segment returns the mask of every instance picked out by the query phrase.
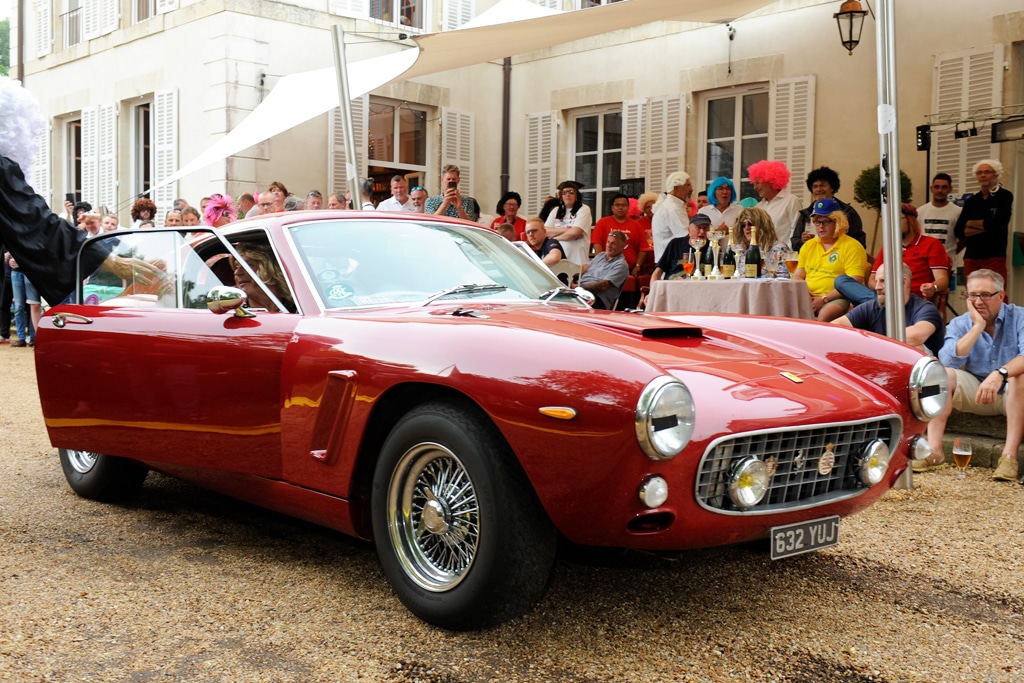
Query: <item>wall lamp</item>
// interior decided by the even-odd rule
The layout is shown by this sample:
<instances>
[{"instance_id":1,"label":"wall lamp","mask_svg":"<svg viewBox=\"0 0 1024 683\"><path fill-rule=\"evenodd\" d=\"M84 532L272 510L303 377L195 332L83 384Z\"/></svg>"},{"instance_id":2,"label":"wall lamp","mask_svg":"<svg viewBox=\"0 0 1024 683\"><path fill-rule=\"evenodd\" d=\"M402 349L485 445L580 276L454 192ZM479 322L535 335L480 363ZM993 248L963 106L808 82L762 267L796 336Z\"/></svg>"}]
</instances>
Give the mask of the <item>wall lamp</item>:
<instances>
[{"instance_id":1,"label":"wall lamp","mask_svg":"<svg viewBox=\"0 0 1024 683\"><path fill-rule=\"evenodd\" d=\"M868 13L858 0L847 0L842 3L839 11L833 15L837 22L842 44L851 56L854 48L859 44L863 27L864 19Z\"/></svg>"}]
</instances>

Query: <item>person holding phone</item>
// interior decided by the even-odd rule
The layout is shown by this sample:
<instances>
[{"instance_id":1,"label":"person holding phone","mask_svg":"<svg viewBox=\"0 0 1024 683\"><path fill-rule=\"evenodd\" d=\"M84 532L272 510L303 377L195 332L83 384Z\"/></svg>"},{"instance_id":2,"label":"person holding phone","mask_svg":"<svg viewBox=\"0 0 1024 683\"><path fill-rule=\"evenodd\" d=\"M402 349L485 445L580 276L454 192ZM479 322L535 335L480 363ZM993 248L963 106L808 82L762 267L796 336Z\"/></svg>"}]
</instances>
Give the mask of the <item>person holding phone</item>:
<instances>
[{"instance_id":1,"label":"person holding phone","mask_svg":"<svg viewBox=\"0 0 1024 683\"><path fill-rule=\"evenodd\" d=\"M473 207L473 200L469 197L463 197L458 187L460 180L460 171L458 166L449 164L444 167L442 172L441 195L429 197L426 201L425 214L443 215L472 221Z\"/></svg>"}]
</instances>

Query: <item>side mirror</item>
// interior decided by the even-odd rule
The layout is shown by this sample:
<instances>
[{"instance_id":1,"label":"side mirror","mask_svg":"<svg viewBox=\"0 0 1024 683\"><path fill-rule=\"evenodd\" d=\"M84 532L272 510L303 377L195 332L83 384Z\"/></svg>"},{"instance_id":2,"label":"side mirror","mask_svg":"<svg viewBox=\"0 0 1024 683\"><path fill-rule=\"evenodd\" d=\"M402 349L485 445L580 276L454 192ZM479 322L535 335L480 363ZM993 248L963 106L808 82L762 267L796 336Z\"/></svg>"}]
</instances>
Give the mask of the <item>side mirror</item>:
<instances>
[{"instance_id":1,"label":"side mirror","mask_svg":"<svg viewBox=\"0 0 1024 683\"><path fill-rule=\"evenodd\" d=\"M209 310L218 315L234 310L234 316L245 318L256 317L253 313L242 306L247 300L245 292L237 287L220 286L212 288L207 295L207 306Z\"/></svg>"},{"instance_id":2,"label":"side mirror","mask_svg":"<svg viewBox=\"0 0 1024 683\"><path fill-rule=\"evenodd\" d=\"M576 296L587 304L593 306L596 299L595 295L591 292L581 287L577 286L574 290Z\"/></svg>"}]
</instances>

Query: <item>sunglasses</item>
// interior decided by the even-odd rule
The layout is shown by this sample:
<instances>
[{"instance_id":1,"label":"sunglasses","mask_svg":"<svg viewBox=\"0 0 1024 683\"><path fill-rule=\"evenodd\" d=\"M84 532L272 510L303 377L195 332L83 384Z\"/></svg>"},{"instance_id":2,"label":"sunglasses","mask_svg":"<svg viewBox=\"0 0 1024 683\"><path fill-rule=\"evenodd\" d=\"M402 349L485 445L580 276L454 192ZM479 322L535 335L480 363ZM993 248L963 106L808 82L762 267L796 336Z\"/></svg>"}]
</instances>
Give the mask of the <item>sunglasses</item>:
<instances>
[{"instance_id":1,"label":"sunglasses","mask_svg":"<svg viewBox=\"0 0 1024 683\"><path fill-rule=\"evenodd\" d=\"M739 226L746 228L750 227L754 227L755 225L753 222L749 221L742 221Z\"/></svg>"},{"instance_id":2,"label":"sunglasses","mask_svg":"<svg viewBox=\"0 0 1024 683\"><path fill-rule=\"evenodd\" d=\"M421 191L426 191L424 187L420 186L416 186L412 188L411 188L410 192Z\"/></svg>"}]
</instances>

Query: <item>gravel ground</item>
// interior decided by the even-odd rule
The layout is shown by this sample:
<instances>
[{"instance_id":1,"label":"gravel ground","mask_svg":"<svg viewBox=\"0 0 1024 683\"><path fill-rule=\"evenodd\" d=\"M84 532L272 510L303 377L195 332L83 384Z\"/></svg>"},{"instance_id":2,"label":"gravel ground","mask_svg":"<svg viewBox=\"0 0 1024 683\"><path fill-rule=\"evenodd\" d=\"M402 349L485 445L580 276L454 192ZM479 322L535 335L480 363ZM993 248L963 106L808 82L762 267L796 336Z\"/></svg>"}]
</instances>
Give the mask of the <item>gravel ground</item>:
<instances>
[{"instance_id":1,"label":"gravel ground","mask_svg":"<svg viewBox=\"0 0 1024 683\"><path fill-rule=\"evenodd\" d=\"M866 512L844 521L838 547L774 563L757 547L715 549L665 557L613 552L567 554L558 564L548 594L531 613L504 626L479 633L451 634L420 623L391 594L370 545L153 474L140 497L124 507L78 499L65 485L56 455L47 442L35 390L32 350L0 347L5 398L0 420L0 681L296 681L367 681L449 683L496 681L834 681L841 682L1023 681L1024 672L1024 486L992 482L989 469L973 468L967 481L955 481L952 468L916 476L913 491L894 491Z\"/></svg>"}]
</instances>

